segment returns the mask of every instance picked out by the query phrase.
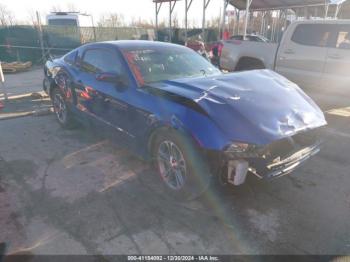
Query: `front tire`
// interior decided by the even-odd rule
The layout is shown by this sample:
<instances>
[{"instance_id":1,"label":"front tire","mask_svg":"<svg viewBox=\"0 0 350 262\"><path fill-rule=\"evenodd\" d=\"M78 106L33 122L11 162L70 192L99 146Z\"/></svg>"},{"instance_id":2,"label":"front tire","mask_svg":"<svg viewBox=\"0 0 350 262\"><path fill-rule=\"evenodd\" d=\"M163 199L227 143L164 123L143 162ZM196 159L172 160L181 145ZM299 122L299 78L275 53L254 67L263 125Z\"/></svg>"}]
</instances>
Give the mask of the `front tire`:
<instances>
[{"instance_id":1,"label":"front tire","mask_svg":"<svg viewBox=\"0 0 350 262\"><path fill-rule=\"evenodd\" d=\"M210 173L208 168L194 143L187 137L173 130L168 130L157 135L155 141L153 149L153 158L164 188L165 188L171 197L182 200L191 200L196 198L206 191L210 183Z\"/></svg>"},{"instance_id":2,"label":"front tire","mask_svg":"<svg viewBox=\"0 0 350 262\"><path fill-rule=\"evenodd\" d=\"M60 125L64 128L72 128L74 125L74 120L71 112L70 112L66 102L62 93L58 88L54 88L54 90L52 90L51 97L54 111L56 118Z\"/></svg>"}]
</instances>

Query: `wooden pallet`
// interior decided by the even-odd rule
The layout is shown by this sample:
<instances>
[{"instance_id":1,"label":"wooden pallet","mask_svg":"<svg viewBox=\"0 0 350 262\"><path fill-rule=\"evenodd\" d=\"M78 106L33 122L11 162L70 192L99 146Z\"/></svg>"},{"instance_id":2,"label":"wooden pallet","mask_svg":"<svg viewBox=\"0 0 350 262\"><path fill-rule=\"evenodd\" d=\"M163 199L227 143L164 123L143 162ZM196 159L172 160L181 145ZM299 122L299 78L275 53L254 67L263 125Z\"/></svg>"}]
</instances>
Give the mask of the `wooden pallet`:
<instances>
[{"instance_id":1,"label":"wooden pallet","mask_svg":"<svg viewBox=\"0 0 350 262\"><path fill-rule=\"evenodd\" d=\"M29 69L32 65L32 62L13 62L9 63L3 62L1 63L2 67L4 73L13 73L25 71Z\"/></svg>"}]
</instances>

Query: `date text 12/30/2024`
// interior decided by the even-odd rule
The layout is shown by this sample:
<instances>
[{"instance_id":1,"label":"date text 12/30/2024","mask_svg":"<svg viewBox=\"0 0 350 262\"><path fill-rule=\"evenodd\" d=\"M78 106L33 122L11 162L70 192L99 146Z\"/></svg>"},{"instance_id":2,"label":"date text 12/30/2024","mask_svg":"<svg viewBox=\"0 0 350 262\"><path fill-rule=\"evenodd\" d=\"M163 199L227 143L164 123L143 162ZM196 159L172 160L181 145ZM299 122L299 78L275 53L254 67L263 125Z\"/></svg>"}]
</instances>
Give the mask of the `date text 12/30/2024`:
<instances>
[{"instance_id":1,"label":"date text 12/30/2024","mask_svg":"<svg viewBox=\"0 0 350 262\"><path fill-rule=\"evenodd\" d=\"M128 256L127 259L129 261L220 261L219 257L218 256L204 255L191 256L191 255L184 256L178 255L169 255L163 256L159 255L153 256L150 255L146 256Z\"/></svg>"}]
</instances>

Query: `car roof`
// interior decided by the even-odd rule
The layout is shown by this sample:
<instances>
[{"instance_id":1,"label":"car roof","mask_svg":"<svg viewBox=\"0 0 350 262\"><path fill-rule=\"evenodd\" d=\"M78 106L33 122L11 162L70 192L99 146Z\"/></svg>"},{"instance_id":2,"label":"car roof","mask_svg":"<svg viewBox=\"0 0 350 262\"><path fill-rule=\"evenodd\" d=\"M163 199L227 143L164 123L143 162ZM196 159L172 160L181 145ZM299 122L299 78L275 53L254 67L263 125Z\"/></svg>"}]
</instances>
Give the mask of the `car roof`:
<instances>
[{"instance_id":1,"label":"car roof","mask_svg":"<svg viewBox=\"0 0 350 262\"><path fill-rule=\"evenodd\" d=\"M91 43L84 45L86 47L103 46L114 46L121 49L134 49L157 48L182 48L186 49L186 47L180 45L169 43L155 41L139 40L119 40L115 41L107 41L101 42Z\"/></svg>"}]
</instances>

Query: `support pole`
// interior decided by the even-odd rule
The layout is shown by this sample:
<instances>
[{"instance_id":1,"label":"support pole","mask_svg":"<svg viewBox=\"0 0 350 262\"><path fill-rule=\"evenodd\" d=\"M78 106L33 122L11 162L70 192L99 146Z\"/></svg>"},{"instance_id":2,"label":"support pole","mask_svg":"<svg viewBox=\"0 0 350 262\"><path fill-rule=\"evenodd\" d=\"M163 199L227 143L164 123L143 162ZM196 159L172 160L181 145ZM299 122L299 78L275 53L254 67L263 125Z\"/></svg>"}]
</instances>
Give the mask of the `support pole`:
<instances>
[{"instance_id":1,"label":"support pole","mask_svg":"<svg viewBox=\"0 0 350 262\"><path fill-rule=\"evenodd\" d=\"M265 21L266 11L262 11L261 16L261 21L260 30L260 34L264 36Z\"/></svg>"},{"instance_id":2,"label":"support pole","mask_svg":"<svg viewBox=\"0 0 350 262\"><path fill-rule=\"evenodd\" d=\"M234 10L234 14L232 19L233 21L232 35L235 35L235 31L237 26L236 19L236 14L238 9L236 7Z\"/></svg>"},{"instance_id":3,"label":"support pole","mask_svg":"<svg viewBox=\"0 0 350 262\"><path fill-rule=\"evenodd\" d=\"M194 0L190 0L189 4L188 1L189 0L185 0L185 42L187 42L188 38L188 12L192 4L192 1Z\"/></svg>"},{"instance_id":4,"label":"support pole","mask_svg":"<svg viewBox=\"0 0 350 262\"><path fill-rule=\"evenodd\" d=\"M275 20L274 15L273 15L275 11L272 11L272 18L271 33L271 41L274 42L275 30Z\"/></svg>"},{"instance_id":5,"label":"support pole","mask_svg":"<svg viewBox=\"0 0 350 262\"><path fill-rule=\"evenodd\" d=\"M187 45L188 37L188 33L187 35L188 27L188 0L185 0L185 42Z\"/></svg>"},{"instance_id":6,"label":"support pole","mask_svg":"<svg viewBox=\"0 0 350 262\"><path fill-rule=\"evenodd\" d=\"M95 43L97 41L96 30L94 22L93 16L91 13L90 18L91 16L91 21L93 29L94 39Z\"/></svg>"},{"instance_id":7,"label":"support pole","mask_svg":"<svg viewBox=\"0 0 350 262\"><path fill-rule=\"evenodd\" d=\"M202 25L202 37L204 42L207 42L205 41L205 37L206 21L206 10L211 0L203 0L203 10Z\"/></svg>"},{"instance_id":8,"label":"support pole","mask_svg":"<svg viewBox=\"0 0 350 262\"><path fill-rule=\"evenodd\" d=\"M156 1L155 6L155 31L156 29L155 35L156 41L160 40L158 38L158 4Z\"/></svg>"},{"instance_id":9,"label":"support pole","mask_svg":"<svg viewBox=\"0 0 350 262\"><path fill-rule=\"evenodd\" d=\"M228 0L223 0L224 4L223 9L221 25L221 39L223 39L225 28L226 12L228 4Z\"/></svg>"},{"instance_id":10,"label":"support pole","mask_svg":"<svg viewBox=\"0 0 350 262\"><path fill-rule=\"evenodd\" d=\"M341 6L341 4L337 4L335 13L334 18L335 19L337 19Z\"/></svg>"},{"instance_id":11,"label":"support pole","mask_svg":"<svg viewBox=\"0 0 350 262\"><path fill-rule=\"evenodd\" d=\"M5 101L9 100L8 99L8 95L5 87L5 80L1 64L1 60L0 62L0 83L2 87L4 95Z\"/></svg>"},{"instance_id":12,"label":"support pole","mask_svg":"<svg viewBox=\"0 0 350 262\"><path fill-rule=\"evenodd\" d=\"M237 33L235 34L239 35L240 33L240 10L238 10L237 15Z\"/></svg>"},{"instance_id":13,"label":"support pole","mask_svg":"<svg viewBox=\"0 0 350 262\"><path fill-rule=\"evenodd\" d=\"M275 29L275 39L274 37L275 42L279 43L277 42L279 42L280 31L281 29L280 24L282 16L283 11L282 10L278 10Z\"/></svg>"},{"instance_id":14,"label":"support pole","mask_svg":"<svg viewBox=\"0 0 350 262\"><path fill-rule=\"evenodd\" d=\"M176 4L177 0L170 0L169 3L169 42L172 42L172 14ZM172 1L174 1L174 4L172 4Z\"/></svg>"},{"instance_id":15,"label":"support pole","mask_svg":"<svg viewBox=\"0 0 350 262\"><path fill-rule=\"evenodd\" d=\"M173 2L169 1L169 38L168 42L172 43L171 42L173 41L171 41L172 35L172 3Z\"/></svg>"},{"instance_id":16,"label":"support pole","mask_svg":"<svg viewBox=\"0 0 350 262\"><path fill-rule=\"evenodd\" d=\"M156 1L155 4L155 18L156 30L156 34L155 34L157 42L159 40L158 37L158 20L159 14L162 4L162 2L159 3L159 5L159 7L157 2Z\"/></svg>"},{"instance_id":17,"label":"support pole","mask_svg":"<svg viewBox=\"0 0 350 262\"><path fill-rule=\"evenodd\" d=\"M248 25L249 13L249 11L252 0L246 0L246 12L245 16L244 31L244 39L246 38Z\"/></svg>"},{"instance_id":18,"label":"support pole","mask_svg":"<svg viewBox=\"0 0 350 262\"><path fill-rule=\"evenodd\" d=\"M205 18L206 12L206 0L203 0L203 8L202 23L202 40L205 41L205 24L206 16Z\"/></svg>"},{"instance_id":19,"label":"support pole","mask_svg":"<svg viewBox=\"0 0 350 262\"><path fill-rule=\"evenodd\" d=\"M41 48L42 56L42 62L45 63L45 53L43 39L43 33L42 29L41 22L40 18L39 13L40 12L36 11L37 22L38 26L39 39Z\"/></svg>"}]
</instances>

